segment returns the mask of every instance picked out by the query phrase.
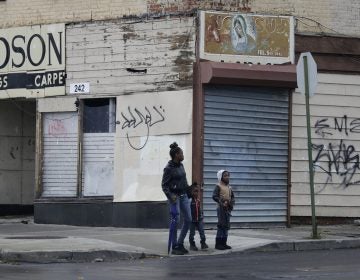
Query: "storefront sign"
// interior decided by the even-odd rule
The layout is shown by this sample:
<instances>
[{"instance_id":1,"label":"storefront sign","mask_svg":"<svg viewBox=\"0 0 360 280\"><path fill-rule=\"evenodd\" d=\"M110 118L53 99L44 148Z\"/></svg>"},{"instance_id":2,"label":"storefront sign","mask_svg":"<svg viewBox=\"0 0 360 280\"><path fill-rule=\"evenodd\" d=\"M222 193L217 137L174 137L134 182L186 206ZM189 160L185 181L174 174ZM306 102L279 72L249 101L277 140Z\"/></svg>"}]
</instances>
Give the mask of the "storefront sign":
<instances>
[{"instance_id":1,"label":"storefront sign","mask_svg":"<svg viewBox=\"0 0 360 280\"><path fill-rule=\"evenodd\" d=\"M5 29L0 30L0 98L21 97L33 97L32 92L36 92L37 96L46 96L47 91L51 92L51 95L65 95L65 24L55 24L53 25L43 25L24 27Z\"/></svg>"},{"instance_id":2,"label":"storefront sign","mask_svg":"<svg viewBox=\"0 0 360 280\"><path fill-rule=\"evenodd\" d=\"M248 14L230 13L203 11L200 14L200 58L213 61L238 63L261 64L273 64L294 63L294 30L293 17L285 16L268 16Z\"/></svg>"}]
</instances>

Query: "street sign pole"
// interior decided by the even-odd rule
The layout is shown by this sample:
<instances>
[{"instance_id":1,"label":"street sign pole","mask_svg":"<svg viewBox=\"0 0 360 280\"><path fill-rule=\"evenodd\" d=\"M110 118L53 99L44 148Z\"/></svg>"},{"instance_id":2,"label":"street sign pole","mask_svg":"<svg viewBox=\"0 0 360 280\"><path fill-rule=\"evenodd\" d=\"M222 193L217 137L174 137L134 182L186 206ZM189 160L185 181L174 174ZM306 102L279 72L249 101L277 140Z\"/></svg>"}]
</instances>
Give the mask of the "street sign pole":
<instances>
[{"instance_id":1,"label":"street sign pole","mask_svg":"<svg viewBox=\"0 0 360 280\"><path fill-rule=\"evenodd\" d=\"M311 201L312 223L312 237L313 239L317 239L318 237L316 221L315 209L314 178L313 162L312 155L312 145L311 136L310 115L309 94L309 90L308 63L307 56L303 56L304 70L305 91L306 107L307 128L308 144L308 159L309 163L310 185Z\"/></svg>"}]
</instances>

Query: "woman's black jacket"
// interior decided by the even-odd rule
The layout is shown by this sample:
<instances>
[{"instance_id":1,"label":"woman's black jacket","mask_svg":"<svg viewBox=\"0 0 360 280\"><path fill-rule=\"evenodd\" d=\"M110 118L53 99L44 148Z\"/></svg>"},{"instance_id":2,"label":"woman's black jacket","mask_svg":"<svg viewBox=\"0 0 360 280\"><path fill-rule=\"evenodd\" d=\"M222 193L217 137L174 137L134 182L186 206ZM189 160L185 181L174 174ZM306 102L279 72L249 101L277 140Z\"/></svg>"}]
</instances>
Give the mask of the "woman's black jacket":
<instances>
[{"instance_id":1,"label":"woman's black jacket","mask_svg":"<svg viewBox=\"0 0 360 280\"><path fill-rule=\"evenodd\" d=\"M184 194L188 191L189 187L186 177L186 173L184 167L182 163L175 163L174 161L170 160L164 169L162 180L162 189L165 194L169 200L171 198L171 194L180 195Z\"/></svg>"}]
</instances>

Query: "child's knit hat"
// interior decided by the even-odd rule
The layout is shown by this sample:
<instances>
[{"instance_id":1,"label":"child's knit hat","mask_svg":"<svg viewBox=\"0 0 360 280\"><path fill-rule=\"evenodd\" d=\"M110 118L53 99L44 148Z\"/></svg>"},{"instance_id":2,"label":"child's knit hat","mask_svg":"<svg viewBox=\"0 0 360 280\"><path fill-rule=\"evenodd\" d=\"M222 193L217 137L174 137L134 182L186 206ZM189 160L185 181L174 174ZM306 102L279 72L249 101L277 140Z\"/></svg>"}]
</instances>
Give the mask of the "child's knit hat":
<instances>
[{"instance_id":1,"label":"child's knit hat","mask_svg":"<svg viewBox=\"0 0 360 280\"><path fill-rule=\"evenodd\" d=\"M223 173L227 171L225 170L219 170L217 173L217 177L220 184L222 177Z\"/></svg>"}]
</instances>

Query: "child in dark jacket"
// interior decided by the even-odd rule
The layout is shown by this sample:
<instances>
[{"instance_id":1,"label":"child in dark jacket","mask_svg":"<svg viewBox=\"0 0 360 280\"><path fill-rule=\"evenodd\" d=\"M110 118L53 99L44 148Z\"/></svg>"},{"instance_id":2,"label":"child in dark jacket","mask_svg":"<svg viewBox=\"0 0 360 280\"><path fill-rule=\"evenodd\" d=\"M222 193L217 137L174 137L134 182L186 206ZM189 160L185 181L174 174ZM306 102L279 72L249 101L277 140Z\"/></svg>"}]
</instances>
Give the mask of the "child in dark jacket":
<instances>
[{"instance_id":1,"label":"child in dark jacket","mask_svg":"<svg viewBox=\"0 0 360 280\"><path fill-rule=\"evenodd\" d=\"M190 226L190 232L189 236L190 250L197 251L198 251L194 238L196 228L198 231L200 236L201 248L203 250L208 248L208 245L206 243L206 239L204 230L203 219L203 212L201 207L201 203L199 195L199 188L196 187L192 190L191 195L191 208L192 222Z\"/></svg>"},{"instance_id":2,"label":"child in dark jacket","mask_svg":"<svg viewBox=\"0 0 360 280\"><path fill-rule=\"evenodd\" d=\"M231 249L231 246L227 245L228 231L230 228L230 222L231 212L235 203L234 194L229 184L230 173L225 170L219 170L217 174L218 179L219 183L216 186L213 193L213 200L217 202L218 206L217 209L217 213L218 219L216 240L215 249L222 250Z\"/></svg>"}]
</instances>

